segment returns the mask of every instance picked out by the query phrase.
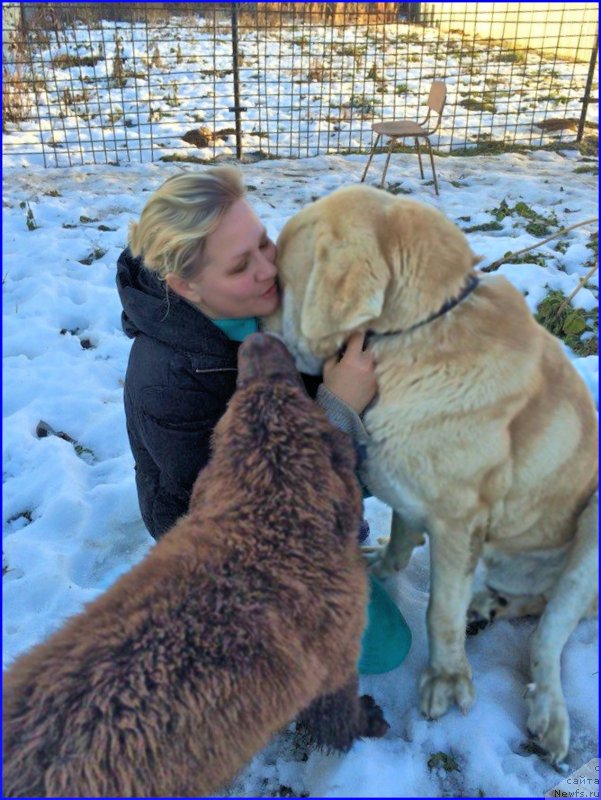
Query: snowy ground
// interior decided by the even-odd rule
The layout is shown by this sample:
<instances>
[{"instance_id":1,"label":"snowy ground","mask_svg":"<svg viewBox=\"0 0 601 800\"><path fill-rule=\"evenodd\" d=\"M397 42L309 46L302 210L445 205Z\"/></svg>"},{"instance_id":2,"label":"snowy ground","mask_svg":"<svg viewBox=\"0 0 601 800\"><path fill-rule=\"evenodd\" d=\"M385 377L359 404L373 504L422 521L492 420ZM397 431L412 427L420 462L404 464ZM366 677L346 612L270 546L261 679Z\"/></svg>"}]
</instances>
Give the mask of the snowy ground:
<instances>
[{"instance_id":1,"label":"snowy ground","mask_svg":"<svg viewBox=\"0 0 601 800\"><path fill-rule=\"evenodd\" d=\"M151 191L180 168L173 164L53 169L9 167L4 174L3 215L4 404L3 619L4 665L54 630L146 554L153 543L140 521L122 405L122 386L130 344L120 329L120 307L114 284L116 258L126 241L128 222L137 216ZM428 594L427 549L418 549L406 571L386 584L412 627L414 643L406 662L390 674L362 679L362 690L374 693L392 727L383 740L358 742L345 757L304 752L293 744L290 730L275 739L241 774L232 791L240 795L421 797L434 796L541 796L562 777L528 747L523 691L528 678L528 645L535 626L530 620L500 621L467 642L467 651L474 670L477 702L467 717L454 710L437 722L424 720L417 709L416 684L427 657L425 618ZM395 155L388 177L399 190L440 208L464 228L492 221L502 199L512 208L520 201L546 216L557 215L554 230L597 215L596 177L576 170L586 166L576 151L438 159L442 195L437 199L431 186L420 181L416 156ZM366 157L329 156L298 161L267 161L243 167L250 200L273 237L298 208L338 187L358 181ZM573 731L568 766L575 770L597 754L598 708L597 624L581 622L564 651L562 670ZM551 287L572 291L590 258L592 225L567 234L559 251L553 241L541 249L547 263L506 265L500 269L525 293L532 309ZM484 264L537 240L524 230L528 220L514 213L503 218L500 230L468 233L474 251L485 256ZM374 537L388 533L389 509L372 498L366 506ZM598 357L576 358L574 363L596 397L598 385ZM573 301L587 308L595 308L597 276ZM39 420L74 438L75 444L56 436L36 437ZM374 181L383 164L379 156L373 169Z\"/></svg>"},{"instance_id":2,"label":"snowy ground","mask_svg":"<svg viewBox=\"0 0 601 800\"><path fill-rule=\"evenodd\" d=\"M286 16L282 25L265 28L240 27L240 105L247 109L242 115L242 151L305 156L371 146L373 121L403 117L422 118L431 80L444 80L448 88L447 107L433 144L443 150L490 141L544 144L566 135L566 130L540 130L536 124L550 118L579 119L589 64L563 61L531 51L517 54L505 47L432 28L404 24L324 26L293 23ZM33 67L40 90L28 121L8 125L3 146L16 162L43 164L41 141L50 166L132 160L149 161L174 154L210 158L215 154L235 155L234 116L229 109L235 105L229 18L214 27L204 18L174 18L160 25L102 21L92 28L79 24L54 36L35 54ZM180 137L200 125L211 132L228 131L206 146L183 143ZM593 103L588 106L587 121L598 123L598 106ZM591 96L599 85L596 71Z\"/></svg>"}]
</instances>

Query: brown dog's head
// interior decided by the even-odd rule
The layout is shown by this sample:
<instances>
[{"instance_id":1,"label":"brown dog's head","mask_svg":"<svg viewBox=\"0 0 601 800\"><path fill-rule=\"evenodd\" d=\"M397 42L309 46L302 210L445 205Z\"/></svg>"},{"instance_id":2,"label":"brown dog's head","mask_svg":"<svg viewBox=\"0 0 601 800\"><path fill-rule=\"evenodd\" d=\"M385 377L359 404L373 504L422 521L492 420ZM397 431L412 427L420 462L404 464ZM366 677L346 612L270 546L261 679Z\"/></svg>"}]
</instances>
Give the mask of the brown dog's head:
<instances>
[{"instance_id":1,"label":"brown dog's head","mask_svg":"<svg viewBox=\"0 0 601 800\"><path fill-rule=\"evenodd\" d=\"M286 224L277 242L279 279L283 300L281 309L267 321L267 328L281 332L299 367L308 372L319 372L323 359L335 353L353 332L371 329L377 332L405 329L427 318L460 293L468 274L479 259L473 254L463 233L439 211L425 204L392 196L384 191L364 186L354 186L338 190L303 209Z\"/></svg>"},{"instance_id":2,"label":"brown dog's head","mask_svg":"<svg viewBox=\"0 0 601 800\"><path fill-rule=\"evenodd\" d=\"M237 389L213 432L211 465L207 469L222 469L234 486L249 485L253 492L264 491L267 497L279 492L284 504L289 493L314 498L329 498L328 502L345 507L346 513L359 514L361 509L361 495L354 473L356 457L349 437L333 426L317 403L308 396L290 353L279 339L269 334L259 333L248 337L239 348Z\"/></svg>"},{"instance_id":3,"label":"brown dog's head","mask_svg":"<svg viewBox=\"0 0 601 800\"><path fill-rule=\"evenodd\" d=\"M277 337L266 334L251 334L241 345L238 352L238 366L237 387L242 388L255 381L264 382L272 384L278 381L283 381L304 391L303 385L291 354L283 343Z\"/></svg>"}]
</instances>

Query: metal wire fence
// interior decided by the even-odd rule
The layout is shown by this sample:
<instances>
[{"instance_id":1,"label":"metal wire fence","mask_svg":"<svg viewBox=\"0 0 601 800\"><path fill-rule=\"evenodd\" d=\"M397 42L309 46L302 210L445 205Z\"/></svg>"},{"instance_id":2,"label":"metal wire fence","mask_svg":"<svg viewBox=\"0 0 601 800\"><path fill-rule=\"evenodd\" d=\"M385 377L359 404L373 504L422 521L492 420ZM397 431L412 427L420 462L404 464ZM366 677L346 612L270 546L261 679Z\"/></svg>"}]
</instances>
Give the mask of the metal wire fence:
<instances>
[{"instance_id":1,"label":"metal wire fence","mask_svg":"<svg viewBox=\"0 0 601 800\"><path fill-rule=\"evenodd\" d=\"M447 107L433 145L443 152L522 145L534 147L575 140L598 127L597 21L596 3L98 3L3 3L3 145L5 160L54 166L165 159L208 161L221 158L305 157L328 153L367 151L371 144L374 121L421 117L432 79L447 82Z\"/></svg>"}]
</instances>

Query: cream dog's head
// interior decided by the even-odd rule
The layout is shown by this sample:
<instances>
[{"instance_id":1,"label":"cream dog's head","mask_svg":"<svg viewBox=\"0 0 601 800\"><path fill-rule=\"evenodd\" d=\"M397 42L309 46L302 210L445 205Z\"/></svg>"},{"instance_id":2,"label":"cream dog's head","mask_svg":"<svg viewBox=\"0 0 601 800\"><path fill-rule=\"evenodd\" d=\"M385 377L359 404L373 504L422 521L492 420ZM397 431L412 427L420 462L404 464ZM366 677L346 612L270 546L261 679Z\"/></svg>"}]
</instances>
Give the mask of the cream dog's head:
<instances>
[{"instance_id":1,"label":"cream dog's head","mask_svg":"<svg viewBox=\"0 0 601 800\"><path fill-rule=\"evenodd\" d=\"M406 329L436 313L445 302L460 294L468 274L479 260L472 252L463 233L438 210L415 201L397 198L384 191L364 186L354 186L338 190L304 208L286 224L277 242L279 278L283 301L281 309L266 320L266 328L281 333L300 369L318 374L324 359L335 353L354 331L372 330L378 332Z\"/></svg>"}]
</instances>

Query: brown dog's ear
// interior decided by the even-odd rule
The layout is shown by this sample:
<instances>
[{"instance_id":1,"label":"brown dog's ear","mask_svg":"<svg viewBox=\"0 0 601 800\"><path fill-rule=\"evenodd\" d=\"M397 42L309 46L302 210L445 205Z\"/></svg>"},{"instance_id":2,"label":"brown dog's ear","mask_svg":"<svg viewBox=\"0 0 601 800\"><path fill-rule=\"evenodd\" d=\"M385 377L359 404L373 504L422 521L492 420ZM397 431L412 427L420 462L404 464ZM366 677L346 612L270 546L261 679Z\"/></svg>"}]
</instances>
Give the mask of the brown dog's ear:
<instances>
[{"instance_id":1,"label":"brown dog's ear","mask_svg":"<svg viewBox=\"0 0 601 800\"><path fill-rule=\"evenodd\" d=\"M311 340L317 340L334 334L351 332L379 317L382 312L390 271L380 251L376 238L363 231L363 237L351 234L342 240L334 237L330 231L323 230L318 233L315 240L314 260L309 278L301 312L300 326L302 335Z\"/></svg>"}]
</instances>

